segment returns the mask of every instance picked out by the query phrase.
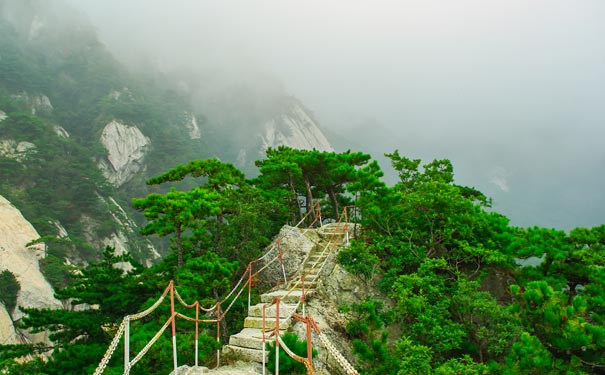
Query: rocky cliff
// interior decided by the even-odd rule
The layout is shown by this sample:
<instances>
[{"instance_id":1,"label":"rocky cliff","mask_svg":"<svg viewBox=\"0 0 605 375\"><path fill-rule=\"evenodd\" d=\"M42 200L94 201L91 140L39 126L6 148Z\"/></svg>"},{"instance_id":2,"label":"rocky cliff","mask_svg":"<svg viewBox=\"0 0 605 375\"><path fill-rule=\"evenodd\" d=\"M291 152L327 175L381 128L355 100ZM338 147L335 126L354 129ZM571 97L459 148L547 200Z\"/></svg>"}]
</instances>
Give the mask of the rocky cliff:
<instances>
[{"instance_id":1,"label":"rocky cliff","mask_svg":"<svg viewBox=\"0 0 605 375\"><path fill-rule=\"evenodd\" d=\"M100 141L107 151L108 155L105 159L100 159L99 166L104 175L114 186L119 187L132 178L137 173L145 169L143 162L150 140L135 126L130 126L113 120L104 127L101 136Z\"/></svg>"},{"instance_id":2,"label":"rocky cliff","mask_svg":"<svg viewBox=\"0 0 605 375\"><path fill-rule=\"evenodd\" d=\"M262 142L262 149L265 150L270 147L274 148L281 145L302 149L316 149L322 151L334 151L332 146L316 122L300 103L294 101L289 107L285 108L284 112L277 115L263 125L264 131L261 136Z\"/></svg>"},{"instance_id":3,"label":"rocky cliff","mask_svg":"<svg viewBox=\"0 0 605 375\"><path fill-rule=\"evenodd\" d=\"M0 271L7 270L15 276L20 285L20 290L17 297L17 307L14 311L8 313L4 305L0 305L0 344L12 344L19 343L24 340L39 341L46 341L44 335L37 334L33 335L26 332L19 332L15 327L14 322L18 322L22 318L22 314L18 307L45 308L57 309L62 307L61 302L54 297L54 293L52 288L40 271L39 260L45 256L44 243L31 246L26 246L30 242L40 237L31 224L24 218L18 209L13 206L4 197L0 196Z\"/></svg>"}]
</instances>

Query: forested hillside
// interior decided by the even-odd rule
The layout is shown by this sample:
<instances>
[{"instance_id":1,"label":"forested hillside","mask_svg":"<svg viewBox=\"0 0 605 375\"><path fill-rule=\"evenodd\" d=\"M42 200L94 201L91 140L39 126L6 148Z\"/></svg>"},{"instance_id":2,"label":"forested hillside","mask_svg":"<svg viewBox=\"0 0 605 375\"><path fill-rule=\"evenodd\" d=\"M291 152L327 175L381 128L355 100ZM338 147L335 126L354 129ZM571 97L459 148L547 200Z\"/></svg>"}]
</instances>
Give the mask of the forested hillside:
<instances>
[{"instance_id":1,"label":"forested hillside","mask_svg":"<svg viewBox=\"0 0 605 375\"><path fill-rule=\"evenodd\" d=\"M306 197L302 202L321 201L324 219L334 218L338 208L355 202L362 229L360 237L337 255L341 265L384 296L341 306L349 318L341 337L351 344L363 374L407 373L416 374L603 374L605 341L604 304L605 226L575 229L569 233L551 229L510 227L506 218L489 210L489 201L480 191L455 184L453 166L446 160L436 160L424 166L395 152L388 155L401 181L390 187L381 182L382 172L367 154L306 151L283 147L268 150L266 159L257 162L262 173L256 180L248 180L230 164L211 159L191 161L150 179L147 184L161 184L191 176L199 180L195 187L136 199L132 202L149 220L142 233L171 237L173 253L158 265L147 269L139 266L126 273L113 265L131 259L127 256L116 257L107 249L101 262L91 264L70 286L57 294L60 299L74 298L73 303L99 306L91 311L50 311L28 310L24 326L53 331L55 353L49 363L34 361L23 365L13 364L7 358L37 349L24 346L4 349L4 365L14 373L74 373L83 368L92 373L113 334L106 329L125 315L142 309L155 299L169 280L176 280L181 294L189 300L213 301L228 292L249 261L259 256L281 224L298 220L309 207L299 204L298 197ZM169 373L171 361L153 361L170 351L168 338L132 373ZM204 340L204 363L213 363L212 328ZM161 320L138 329L132 345L163 324ZM229 331L241 329L237 316L225 323ZM535 265L520 266L520 260L530 257L541 260ZM120 372L120 361L111 366Z\"/></svg>"}]
</instances>

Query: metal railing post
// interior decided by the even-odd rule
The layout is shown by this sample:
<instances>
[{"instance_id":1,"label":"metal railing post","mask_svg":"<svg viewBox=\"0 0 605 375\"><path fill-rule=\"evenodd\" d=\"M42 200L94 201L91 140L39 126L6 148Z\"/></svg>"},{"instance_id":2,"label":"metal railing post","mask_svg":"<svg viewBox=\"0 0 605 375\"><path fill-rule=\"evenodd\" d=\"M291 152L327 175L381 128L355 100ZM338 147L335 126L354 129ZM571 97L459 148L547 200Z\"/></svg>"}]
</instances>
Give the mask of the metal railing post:
<instances>
[{"instance_id":1,"label":"metal railing post","mask_svg":"<svg viewBox=\"0 0 605 375\"><path fill-rule=\"evenodd\" d=\"M130 316L126 316L124 319L125 328L124 329L124 375L129 375L130 369L130 361L129 354L130 350L129 343L130 319Z\"/></svg>"},{"instance_id":2,"label":"metal railing post","mask_svg":"<svg viewBox=\"0 0 605 375\"><path fill-rule=\"evenodd\" d=\"M171 317L172 321L171 323L172 333L173 355L174 374L176 375L178 370L177 352L176 335L176 319L174 299L174 283L175 282L171 281L170 293L171 311Z\"/></svg>"}]
</instances>

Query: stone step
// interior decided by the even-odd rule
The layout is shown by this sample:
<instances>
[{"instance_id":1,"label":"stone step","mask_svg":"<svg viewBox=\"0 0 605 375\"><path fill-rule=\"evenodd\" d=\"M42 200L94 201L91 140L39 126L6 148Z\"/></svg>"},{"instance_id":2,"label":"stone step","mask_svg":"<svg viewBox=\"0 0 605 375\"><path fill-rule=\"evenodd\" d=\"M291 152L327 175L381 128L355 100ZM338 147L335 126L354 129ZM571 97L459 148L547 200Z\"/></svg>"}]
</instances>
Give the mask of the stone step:
<instances>
[{"instance_id":1,"label":"stone step","mask_svg":"<svg viewBox=\"0 0 605 375\"><path fill-rule=\"evenodd\" d=\"M244 321L244 328L250 328L263 329L263 317L246 317ZM279 323L280 327L280 330L284 330L289 328L291 324L291 318L282 318ZM265 319L264 325L266 329L272 329L276 327L276 319Z\"/></svg>"},{"instance_id":2,"label":"stone step","mask_svg":"<svg viewBox=\"0 0 605 375\"><path fill-rule=\"evenodd\" d=\"M319 275L315 273L309 273L303 272L303 273L305 276L305 281L315 281L318 277L319 279ZM297 279L300 279L300 277L297 277Z\"/></svg>"},{"instance_id":3,"label":"stone step","mask_svg":"<svg viewBox=\"0 0 605 375\"><path fill-rule=\"evenodd\" d=\"M261 303L272 303L276 297L280 297L282 302L290 304L291 303L295 304L299 302L302 295L302 291L298 290L294 290L290 292L285 290L280 290L269 293L261 294Z\"/></svg>"},{"instance_id":4,"label":"stone step","mask_svg":"<svg viewBox=\"0 0 605 375\"><path fill-rule=\"evenodd\" d=\"M252 349L262 350L263 345L262 334L262 330L253 328L245 328L238 333L231 336L229 340L229 345ZM265 332L265 342L271 342L275 341L274 336L270 336L271 332Z\"/></svg>"},{"instance_id":5,"label":"stone step","mask_svg":"<svg viewBox=\"0 0 605 375\"><path fill-rule=\"evenodd\" d=\"M258 349L243 348L243 347L229 345L225 345L223 348L223 355L228 356L233 356L239 360L246 361L252 361L260 363L264 362L263 361L263 351ZM265 361L268 361L268 351L265 351Z\"/></svg>"},{"instance_id":6,"label":"stone step","mask_svg":"<svg viewBox=\"0 0 605 375\"><path fill-rule=\"evenodd\" d=\"M298 290L302 291L302 281L299 279L293 279L289 284L290 287L296 286L295 290L300 291ZM305 290L306 295L310 290L314 288L317 283L316 281L309 281L305 279L305 284L304 282Z\"/></svg>"},{"instance_id":7,"label":"stone step","mask_svg":"<svg viewBox=\"0 0 605 375\"><path fill-rule=\"evenodd\" d=\"M263 317L263 306L266 306L265 311L265 317L273 320L276 316L276 305L267 303L260 303L249 308L248 315L250 317ZM280 316L283 317L290 316L291 313L294 312L297 306L296 304L289 304L282 302L280 304Z\"/></svg>"}]
</instances>

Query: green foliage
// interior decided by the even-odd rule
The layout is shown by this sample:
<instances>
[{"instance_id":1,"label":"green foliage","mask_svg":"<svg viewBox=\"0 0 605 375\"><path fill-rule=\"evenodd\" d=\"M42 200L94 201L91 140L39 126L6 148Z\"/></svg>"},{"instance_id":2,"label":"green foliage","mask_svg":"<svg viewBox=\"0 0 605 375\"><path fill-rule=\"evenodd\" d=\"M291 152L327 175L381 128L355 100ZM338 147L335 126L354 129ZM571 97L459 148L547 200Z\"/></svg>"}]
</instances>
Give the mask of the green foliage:
<instances>
[{"instance_id":1,"label":"green foliage","mask_svg":"<svg viewBox=\"0 0 605 375\"><path fill-rule=\"evenodd\" d=\"M75 269L75 267L66 265L64 260L54 255L49 255L39 261L41 272L55 290L59 290L68 286L72 279L72 273Z\"/></svg>"},{"instance_id":2,"label":"green foliage","mask_svg":"<svg viewBox=\"0 0 605 375\"><path fill-rule=\"evenodd\" d=\"M348 151L342 153L328 152L315 150L297 150L283 145L275 149L269 148L266 152L267 159L255 162L261 174L256 181L257 185L266 190L277 190L280 195L289 200L293 222L297 218L302 219L303 213L311 210L314 199L326 199L333 211L327 214L334 219L338 219L340 212L340 206L339 202L343 200L348 186L358 181L358 177L362 169L367 174L369 170L367 164L370 159L370 155ZM300 196L304 197L304 208L299 205L298 200ZM371 169L378 176L382 175L379 170ZM370 164L375 168L378 164Z\"/></svg>"},{"instance_id":3,"label":"green foliage","mask_svg":"<svg viewBox=\"0 0 605 375\"><path fill-rule=\"evenodd\" d=\"M20 285L14 274L7 270L3 270L0 274L0 285L3 285L0 289L0 303L4 304L4 305L9 313L13 312L16 306L17 297L20 289Z\"/></svg>"},{"instance_id":4,"label":"green foliage","mask_svg":"<svg viewBox=\"0 0 605 375\"><path fill-rule=\"evenodd\" d=\"M355 197L361 211L362 236L340 252L337 259L346 270L360 276L368 286L377 286L385 296L383 301L376 297L341 309L353 318L345 326L363 374L597 374L605 363L605 273L605 226L590 229L580 228L567 232L541 228L512 228L505 217L489 210L490 200L474 188L455 185L453 165L447 160L436 160L425 165L394 152L388 155L401 180L390 188L380 181L381 169L364 154L308 151L283 147L267 150L267 159L257 162L262 175L250 182L233 165L213 159L192 161L161 173L147 181L155 192L132 201L148 220L141 233L170 237L176 252L146 271L138 266L126 273L114 265L132 259L116 256L107 248L101 261L68 278L59 258L79 244L62 244L46 236L49 255L41 264L55 285L64 287L56 295L77 305L88 304L99 308L82 311L54 311L26 310L25 326L37 330L49 329L58 349L44 371L51 373L75 373L77 368L90 372L112 336L110 329L125 315L149 307L170 279L176 279L180 294L188 301L198 300L207 306L224 296L250 261L258 257L285 220L298 221L313 201L320 200L329 217L338 215L339 208ZM152 356L143 358L135 371L142 373L167 373L170 369L171 342L167 337L160 338ZM133 324L132 349L137 352L162 325L169 307L161 306L157 315ZM47 137L46 124L23 114L15 115L12 124L22 121L28 135ZM148 104L120 103L105 104L125 117L139 117ZM184 345L179 351L189 359L193 352L190 322L176 325ZM217 346L210 328L202 328L203 358L208 360ZM280 354L281 372L304 373L304 366ZM295 352L305 356L306 344L292 335L285 335L283 340ZM517 267L515 257L541 259L535 266ZM242 302L234 304L232 312L238 320L245 311ZM12 188L12 195L24 201L30 198L28 192ZM37 197L50 197L34 184L30 185ZM493 282L488 293L482 282L488 274ZM119 360L109 367L109 373L119 373ZM242 323L231 319L221 322L232 327ZM305 197L303 208L299 205L299 197ZM11 177L0 182L8 187Z\"/></svg>"},{"instance_id":5,"label":"green foliage","mask_svg":"<svg viewBox=\"0 0 605 375\"><path fill-rule=\"evenodd\" d=\"M302 375L307 373L305 365L302 363L297 361L289 356L284 350L280 348L279 353L279 373L297 375ZM296 334L290 333L286 333L279 338L292 352L304 358L307 358L308 353L306 340L299 340ZM271 342L266 344L267 349L269 354L269 358L267 364L268 371L275 372L275 360L276 356L275 351L276 342ZM317 350L312 350L312 357L317 356Z\"/></svg>"},{"instance_id":6,"label":"green foliage","mask_svg":"<svg viewBox=\"0 0 605 375\"><path fill-rule=\"evenodd\" d=\"M371 280L376 271L380 260L378 256L370 251L370 247L361 242L353 241L351 245L341 250L338 254L338 262L349 272L360 276L365 280Z\"/></svg>"},{"instance_id":7,"label":"green foliage","mask_svg":"<svg viewBox=\"0 0 605 375\"><path fill-rule=\"evenodd\" d=\"M454 358L449 360L435 369L434 374L441 375L456 375L460 374L471 375L487 375L491 373L490 368L486 365L482 363L478 363L468 356L465 356L461 358Z\"/></svg>"}]
</instances>

